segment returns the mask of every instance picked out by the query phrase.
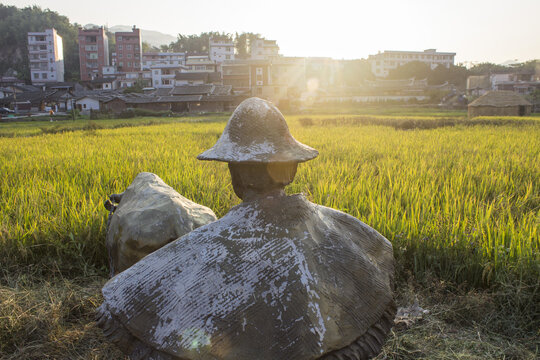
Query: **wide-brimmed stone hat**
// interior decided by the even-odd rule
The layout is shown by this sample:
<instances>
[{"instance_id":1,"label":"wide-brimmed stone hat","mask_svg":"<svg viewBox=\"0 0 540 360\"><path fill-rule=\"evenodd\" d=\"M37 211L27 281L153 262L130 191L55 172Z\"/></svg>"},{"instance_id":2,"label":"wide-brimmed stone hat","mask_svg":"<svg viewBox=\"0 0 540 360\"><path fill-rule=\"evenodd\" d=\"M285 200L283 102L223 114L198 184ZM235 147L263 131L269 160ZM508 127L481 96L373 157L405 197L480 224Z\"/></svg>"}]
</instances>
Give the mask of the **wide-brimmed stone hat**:
<instances>
[{"instance_id":1,"label":"wide-brimmed stone hat","mask_svg":"<svg viewBox=\"0 0 540 360\"><path fill-rule=\"evenodd\" d=\"M213 147L198 155L198 160L213 160L226 162L241 163L300 162L305 162L318 156L318 151L297 141L290 133L286 122L283 116L276 106L269 102L259 98L253 97L245 100L237 107L228 122L221 136Z\"/></svg>"}]
</instances>

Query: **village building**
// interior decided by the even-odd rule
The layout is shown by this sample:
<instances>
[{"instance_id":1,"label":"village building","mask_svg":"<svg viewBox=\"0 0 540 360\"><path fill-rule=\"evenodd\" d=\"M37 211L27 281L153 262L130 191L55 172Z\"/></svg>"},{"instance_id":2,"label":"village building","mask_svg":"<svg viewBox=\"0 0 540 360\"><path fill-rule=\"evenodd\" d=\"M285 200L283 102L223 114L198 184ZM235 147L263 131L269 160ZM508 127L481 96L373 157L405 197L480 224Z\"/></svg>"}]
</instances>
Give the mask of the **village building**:
<instances>
[{"instance_id":1,"label":"village building","mask_svg":"<svg viewBox=\"0 0 540 360\"><path fill-rule=\"evenodd\" d=\"M30 68L30 73L32 84L43 84L51 82L64 82L64 67L63 44L62 37L58 35L56 29L51 29L47 29L43 32L28 32L28 49Z\"/></svg>"},{"instance_id":2,"label":"village building","mask_svg":"<svg viewBox=\"0 0 540 360\"><path fill-rule=\"evenodd\" d=\"M237 61L226 61L221 67L222 73L222 77L223 85L230 85L235 93L246 93L250 91L250 66L249 62L245 61L235 60Z\"/></svg>"},{"instance_id":3,"label":"village building","mask_svg":"<svg viewBox=\"0 0 540 360\"><path fill-rule=\"evenodd\" d=\"M210 59L208 55L187 55L185 66L186 68L183 72L216 72L217 68L217 64L214 61Z\"/></svg>"},{"instance_id":4,"label":"village building","mask_svg":"<svg viewBox=\"0 0 540 360\"><path fill-rule=\"evenodd\" d=\"M525 95L529 94L540 88L540 81L536 79L536 74L533 72L513 72L509 73L498 73L487 75L483 75L469 76L467 79L467 94L473 96L479 96L483 95L489 91L495 90L512 91Z\"/></svg>"},{"instance_id":5,"label":"village building","mask_svg":"<svg viewBox=\"0 0 540 360\"><path fill-rule=\"evenodd\" d=\"M100 109L100 99L98 96L92 95L88 95L80 98L76 100L76 105L80 112L84 115L89 115L92 110L95 111L99 111Z\"/></svg>"},{"instance_id":6,"label":"village building","mask_svg":"<svg viewBox=\"0 0 540 360\"><path fill-rule=\"evenodd\" d=\"M224 62L226 60L234 60L234 42L229 37L223 36L216 36L210 38L209 43L209 56L211 60L219 64Z\"/></svg>"},{"instance_id":7,"label":"village building","mask_svg":"<svg viewBox=\"0 0 540 360\"><path fill-rule=\"evenodd\" d=\"M227 86L211 84L206 84L202 85L198 85L176 86L172 88L161 88L147 94L118 94L101 101L100 108L103 111L110 111L115 113L119 113L130 108L157 111L188 112L198 113L231 111L246 97L242 97L233 95L231 86Z\"/></svg>"},{"instance_id":8,"label":"village building","mask_svg":"<svg viewBox=\"0 0 540 360\"><path fill-rule=\"evenodd\" d=\"M512 91L489 91L468 105L468 114L469 118L480 116L526 116L531 114L532 108L532 104L517 93Z\"/></svg>"},{"instance_id":9,"label":"village building","mask_svg":"<svg viewBox=\"0 0 540 360\"><path fill-rule=\"evenodd\" d=\"M466 91L467 95L474 96L480 96L492 90L492 88L490 80L489 75L475 75L467 77Z\"/></svg>"},{"instance_id":10,"label":"village building","mask_svg":"<svg viewBox=\"0 0 540 360\"><path fill-rule=\"evenodd\" d=\"M305 58L285 57L276 57L271 60L267 59L255 60L251 59L245 60L226 61L222 65L222 76L224 85L230 85L235 93L241 94L243 93L269 100L283 108L287 106L292 98L299 98L306 86L306 72Z\"/></svg>"},{"instance_id":11,"label":"village building","mask_svg":"<svg viewBox=\"0 0 540 360\"><path fill-rule=\"evenodd\" d=\"M387 77L390 71L411 62L416 61L424 63L430 66L431 69L441 66L448 68L454 64L454 60L456 53L444 52L437 52L436 49L427 49L422 52L420 51L395 51L385 50L384 52L373 55L369 55L368 60L371 66L372 72L376 77Z\"/></svg>"},{"instance_id":12,"label":"village building","mask_svg":"<svg viewBox=\"0 0 540 360\"><path fill-rule=\"evenodd\" d=\"M181 52L145 52L142 56L142 70L149 70L152 66L159 65L170 65L179 66L185 64L185 53Z\"/></svg>"},{"instance_id":13,"label":"village building","mask_svg":"<svg viewBox=\"0 0 540 360\"><path fill-rule=\"evenodd\" d=\"M113 55L113 63L117 68L119 72L133 72L142 70L142 48L141 31L134 26L131 32L116 32L115 35L116 47L115 52Z\"/></svg>"},{"instance_id":14,"label":"village building","mask_svg":"<svg viewBox=\"0 0 540 360\"><path fill-rule=\"evenodd\" d=\"M221 73L217 72L176 72L174 86L192 85L213 84L222 84Z\"/></svg>"},{"instance_id":15,"label":"village building","mask_svg":"<svg viewBox=\"0 0 540 360\"><path fill-rule=\"evenodd\" d=\"M251 59L256 60L270 60L275 58L279 56L279 47L277 44L276 40L267 40L263 38L258 38L250 44Z\"/></svg>"},{"instance_id":16,"label":"village building","mask_svg":"<svg viewBox=\"0 0 540 360\"><path fill-rule=\"evenodd\" d=\"M151 83L154 88L171 88L175 86L175 78L177 73L183 70L187 70L185 66L179 65L161 64L163 65L153 65L150 67L151 77Z\"/></svg>"},{"instance_id":17,"label":"village building","mask_svg":"<svg viewBox=\"0 0 540 360\"><path fill-rule=\"evenodd\" d=\"M109 67L109 49L108 38L103 27L98 28L86 29L80 28L78 34L79 48L80 76L82 81L88 81L104 77L104 68Z\"/></svg>"}]
</instances>

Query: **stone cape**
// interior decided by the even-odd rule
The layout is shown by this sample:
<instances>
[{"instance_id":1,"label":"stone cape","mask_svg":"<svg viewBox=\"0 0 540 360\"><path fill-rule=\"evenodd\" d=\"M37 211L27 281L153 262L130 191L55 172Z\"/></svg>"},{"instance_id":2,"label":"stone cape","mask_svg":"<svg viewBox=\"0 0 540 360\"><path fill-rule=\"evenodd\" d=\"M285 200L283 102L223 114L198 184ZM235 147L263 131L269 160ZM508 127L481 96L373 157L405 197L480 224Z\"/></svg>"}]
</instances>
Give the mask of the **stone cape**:
<instances>
[{"instance_id":1,"label":"stone cape","mask_svg":"<svg viewBox=\"0 0 540 360\"><path fill-rule=\"evenodd\" d=\"M197 229L147 256L127 270L110 280L103 288L104 303L98 310L98 321L106 335L134 359L233 359L237 360L260 359L365 359L377 354L393 322L395 308L392 296L394 263L391 243L380 234L357 219L339 211L311 203L301 195L262 198L236 206L220 220Z\"/></svg>"}]
</instances>

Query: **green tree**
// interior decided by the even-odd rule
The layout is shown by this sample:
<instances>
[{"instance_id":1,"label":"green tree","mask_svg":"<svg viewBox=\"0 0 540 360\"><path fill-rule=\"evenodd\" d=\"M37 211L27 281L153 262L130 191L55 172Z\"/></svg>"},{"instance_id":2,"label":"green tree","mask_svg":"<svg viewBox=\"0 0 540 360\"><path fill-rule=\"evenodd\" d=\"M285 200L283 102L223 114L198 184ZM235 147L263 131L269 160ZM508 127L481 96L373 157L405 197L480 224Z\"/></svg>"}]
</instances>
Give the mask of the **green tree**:
<instances>
[{"instance_id":1,"label":"green tree","mask_svg":"<svg viewBox=\"0 0 540 360\"><path fill-rule=\"evenodd\" d=\"M494 64L493 63L485 62L486 63L482 63L475 65L469 69L470 74L473 75L486 75L494 73L510 73L516 70L512 68L507 66Z\"/></svg>"},{"instance_id":2,"label":"green tree","mask_svg":"<svg viewBox=\"0 0 540 360\"><path fill-rule=\"evenodd\" d=\"M65 78L67 80L79 80L79 74L78 24L71 24L68 18L48 9L43 10L37 6L26 7L21 9L14 6L7 6L0 4L0 42L2 50L0 53L0 74L3 74L7 69L11 68L17 71L20 78L30 82L29 61L27 47L27 32L40 32L50 28L55 28L59 34L63 39Z\"/></svg>"},{"instance_id":3,"label":"green tree","mask_svg":"<svg viewBox=\"0 0 540 360\"><path fill-rule=\"evenodd\" d=\"M451 65L448 69L444 66L440 65L435 68L436 69L431 70L428 76L428 83L431 85L438 85L447 82L459 88L464 89L466 85L467 77L471 74L464 66L458 65Z\"/></svg>"},{"instance_id":4,"label":"green tree","mask_svg":"<svg viewBox=\"0 0 540 360\"><path fill-rule=\"evenodd\" d=\"M390 79L410 79L408 78L424 79L428 78L431 72L430 66L424 62L416 61L412 61L389 71L389 74L387 78Z\"/></svg>"},{"instance_id":5,"label":"green tree","mask_svg":"<svg viewBox=\"0 0 540 360\"><path fill-rule=\"evenodd\" d=\"M235 45L236 53L235 57L239 59L246 59L250 57L250 47L251 43L261 36L261 35L249 32L244 32L240 34L236 33L234 41Z\"/></svg>"},{"instance_id":6,"label":"green tree","mask_svg":"<svg viewBox=\"0 0 540 360\"><path fill-rule=\"evenodd\" d=\"M356 86L360 84L365 80L373 80L375 77L372 72L370 63L366 60L349 60L344 62L342 73L342 77L343 85L348 86Z\"/></svg>"}]
</instances>

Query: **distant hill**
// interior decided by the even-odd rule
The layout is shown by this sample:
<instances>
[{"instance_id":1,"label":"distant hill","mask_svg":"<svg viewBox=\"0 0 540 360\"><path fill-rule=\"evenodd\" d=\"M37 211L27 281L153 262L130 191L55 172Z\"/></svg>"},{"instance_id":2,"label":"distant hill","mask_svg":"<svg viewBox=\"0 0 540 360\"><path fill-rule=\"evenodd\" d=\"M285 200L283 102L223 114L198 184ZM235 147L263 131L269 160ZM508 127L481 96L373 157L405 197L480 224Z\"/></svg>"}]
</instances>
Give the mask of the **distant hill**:
<instances>
[{"instance_id":1,"label":"distant hill","mask_svg":"<svg viewBox=\"0 0 540 360\"><path fill-rule=\"evenodd\" d=\"M176 41L176 37L168 34L166 34L156 31L141 29L142 35L142 41L147 42L149 45L158 47L161 45L169 45L171 42ZM124 25L114 25L116 26L109 27L109 31L114 33L115 32L131 31L132 26Z\"/></svg>"}]
</instances>

